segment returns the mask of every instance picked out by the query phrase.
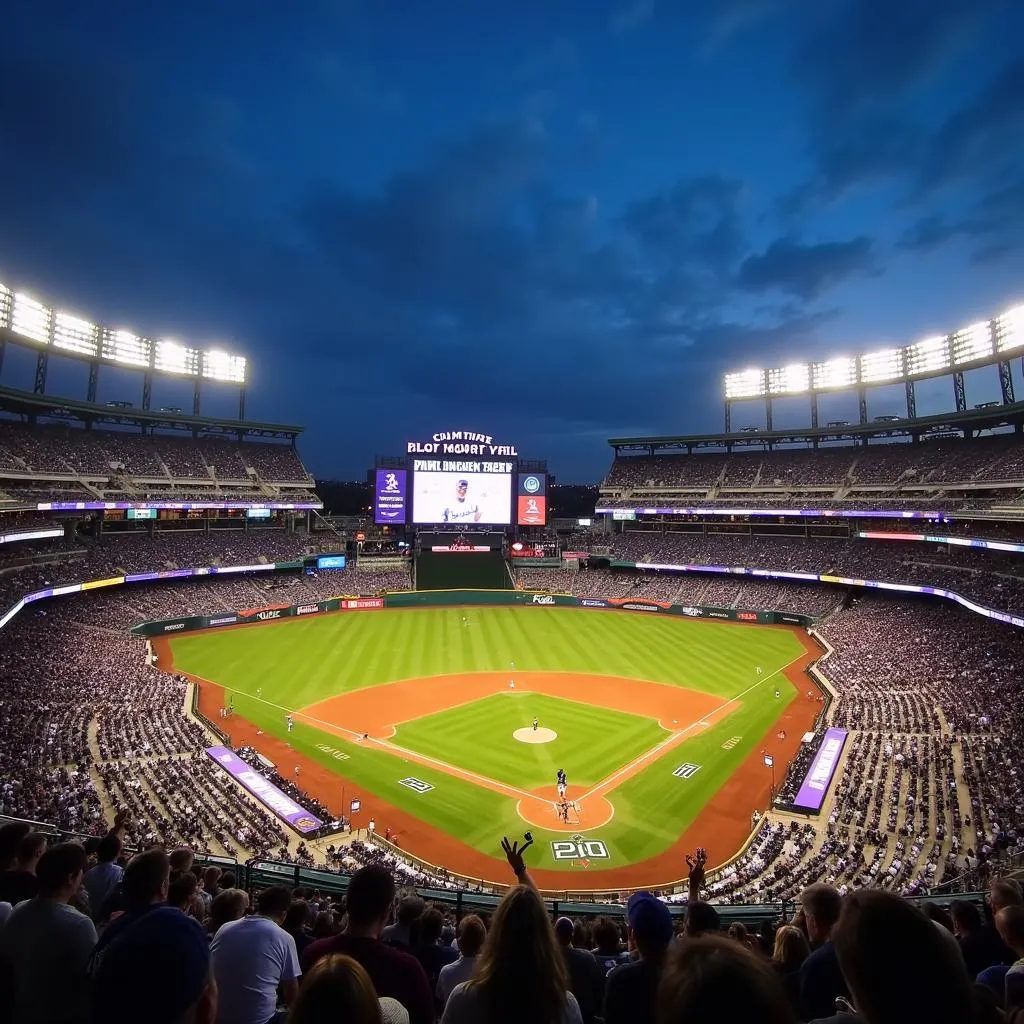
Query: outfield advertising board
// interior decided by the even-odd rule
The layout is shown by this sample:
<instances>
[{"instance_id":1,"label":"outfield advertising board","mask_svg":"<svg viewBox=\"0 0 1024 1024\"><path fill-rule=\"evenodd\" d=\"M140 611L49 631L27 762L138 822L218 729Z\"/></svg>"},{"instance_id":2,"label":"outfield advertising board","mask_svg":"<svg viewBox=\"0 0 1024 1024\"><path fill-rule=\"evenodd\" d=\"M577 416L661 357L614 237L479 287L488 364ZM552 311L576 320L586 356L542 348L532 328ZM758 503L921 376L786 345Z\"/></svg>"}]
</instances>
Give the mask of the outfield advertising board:
<instances>
[{"instance_id":1,"label":"outfield advertising board","mask_svg":"<svg viewBox=\"0 0 1024 1024\"><path fill-rule=\"evenodd\" d=\"M289 797L254 768L225 746L213 746L205 750L211 759L279 818L303 835L317 831L324 823Z\"/></svg>"}]
</instances>

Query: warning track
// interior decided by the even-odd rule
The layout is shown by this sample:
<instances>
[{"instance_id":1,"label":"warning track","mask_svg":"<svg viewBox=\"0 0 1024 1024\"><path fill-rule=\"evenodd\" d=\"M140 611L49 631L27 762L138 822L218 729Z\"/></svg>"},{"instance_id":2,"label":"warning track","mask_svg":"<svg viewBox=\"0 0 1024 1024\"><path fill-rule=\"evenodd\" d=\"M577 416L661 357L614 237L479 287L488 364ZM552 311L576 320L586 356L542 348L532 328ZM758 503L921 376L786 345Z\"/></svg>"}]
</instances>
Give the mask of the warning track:
<instances>
[{"instance_id":1,"label":"warning track","mask_svg":"<svg viewBox=\"0 0 1024 1024\"><path fill-rule=\"evenodd\" d=\"M554 891L585 887L589 891L665 884L685 876L684 853L700 846L711 849L713 862L725 862L749 835L752 812L768 806L770 780L762 765L763 752L771 752L782 765L796 754L802 733L812 726L821 705L816 696L809 696L805 669L820 653L803 630L793 630L806 652L780 671L796 686L797 694L786 710L671 848L652 858L621 867L589 870L586 874L539 868L533 873L539 887ZM365 741L407 760L424 764L515 799L520 816L529 823L554 831L579 831L580 824L563 825L554 818L551 800L391 743L396 725L507 692L508 672L485 672L404 680L333 696L292 712L296 718L350 740L367 734ZM571 786L568 797L585 805L588 830L611 820L615 810L609 795L657 758L732 713L745 695L773 677L766 676L727 702L707 693L649 681L578 673L516 672L521 689L655 719L670 733L662 742L616 770L587 791ZM407 812L374 797L375 814L402 835L402 846L425 861L475 879L505 882L508 876L495 838L495 856L489 856ZM283 740L258 732L257 727L236 716L231 719L231 739L235 745L251 744L275 762L300 763L304 788L330 807L338 804L339 781L359 784L337 772L291 749ZM216 721L226 693L220 685L192 676L199 689L199 710L211 721ZM153 640L162 668L174 672L171 646L164 637Z\"/></svg>"}]
</instances>

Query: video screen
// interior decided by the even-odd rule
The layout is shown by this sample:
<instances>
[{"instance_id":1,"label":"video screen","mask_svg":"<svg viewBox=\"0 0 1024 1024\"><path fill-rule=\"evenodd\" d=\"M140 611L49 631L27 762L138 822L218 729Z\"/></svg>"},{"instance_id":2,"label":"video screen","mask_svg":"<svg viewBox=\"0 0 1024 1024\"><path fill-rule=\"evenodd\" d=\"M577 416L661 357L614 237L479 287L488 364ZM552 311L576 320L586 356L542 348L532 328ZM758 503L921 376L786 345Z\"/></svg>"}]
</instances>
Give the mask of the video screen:
<instances>
[{"instance_id":1,"label":"video screen","mask_svg":"<svg viewBox=\"0 0 1024 1024\"><path fill-rule=\"evenodd\" d=\"M407 471L403 469L377 469L375 476L375 499L374 504L376 525L404 525L406 521L406 499Z\"/></svg>"},{"instance_id":2,"label":"video screen","mask_svg":"<svg viewBox=\"0 0 1024 1024\"><path fill-rule=\"evenodd\" d=\"M446 524L460 526L483 525L509 525L511 521L511 472L424 471L417 468L413 478L413 520L415 524Z\"/></svg>"}]
</instances>

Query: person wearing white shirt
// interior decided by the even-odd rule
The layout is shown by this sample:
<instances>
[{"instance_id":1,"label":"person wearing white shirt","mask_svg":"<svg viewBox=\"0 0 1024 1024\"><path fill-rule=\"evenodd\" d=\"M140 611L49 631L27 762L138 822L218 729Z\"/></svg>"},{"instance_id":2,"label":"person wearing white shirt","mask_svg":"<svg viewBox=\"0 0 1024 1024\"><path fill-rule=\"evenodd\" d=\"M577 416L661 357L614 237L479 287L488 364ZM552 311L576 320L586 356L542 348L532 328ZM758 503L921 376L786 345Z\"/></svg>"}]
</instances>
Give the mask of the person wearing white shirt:
<instances>
[{"instance_id":1,"label":"person wearing white shirt","mask_svg":"<svg viewBox=\"0 0 1024 1024\"><path fill-rule=\"evenodd\" d=\"M275 1017L279 995L285 1007L291 1006L296 997L301 973L295 939L280 926L291 903L291 891L283 886L273 886L260 893L256 901L256 915L221 925L211 944L212 965L219 995L218 1001L217 1024L267 1024Z\"/></svg>"},{"instance_id":2,"label":"person wearing white shirt","mask_svg":"<svg viewBox=\"0 0 1024 1024\"><path fill-rule=\"evenodd\" d=\"M458 947L460 954L459 959L441 968L436 988L436 996L442 1008L446 1004L451 993L456 986L470 979L475 973L479 953L486 939L486 932L482 919L476 915L467 915L458 925Z\"/></svg>"}]
</instances>

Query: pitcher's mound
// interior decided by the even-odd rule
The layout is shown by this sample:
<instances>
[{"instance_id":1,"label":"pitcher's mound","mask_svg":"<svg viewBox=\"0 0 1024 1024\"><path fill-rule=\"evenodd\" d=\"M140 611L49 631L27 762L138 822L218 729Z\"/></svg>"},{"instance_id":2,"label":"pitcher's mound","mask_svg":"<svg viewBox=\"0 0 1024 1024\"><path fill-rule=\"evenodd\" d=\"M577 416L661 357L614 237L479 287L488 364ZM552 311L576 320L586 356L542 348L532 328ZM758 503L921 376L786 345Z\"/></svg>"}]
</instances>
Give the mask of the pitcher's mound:
<instances>
[{"instance_id":1,"label":"pitcher's mound","mask_svg":"<svg viewBox=\"0 0 1024 1024\"><path fill-rule=\"evenodd\" d=\"M535 744L539 744L551 742L557 738L557 733L551 729L540 727L535 730L529 727L524 727L514 731L513 735L515 739L521 742Z\"/></svg>"}]
</instances>

